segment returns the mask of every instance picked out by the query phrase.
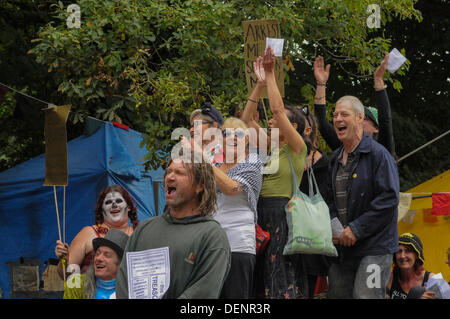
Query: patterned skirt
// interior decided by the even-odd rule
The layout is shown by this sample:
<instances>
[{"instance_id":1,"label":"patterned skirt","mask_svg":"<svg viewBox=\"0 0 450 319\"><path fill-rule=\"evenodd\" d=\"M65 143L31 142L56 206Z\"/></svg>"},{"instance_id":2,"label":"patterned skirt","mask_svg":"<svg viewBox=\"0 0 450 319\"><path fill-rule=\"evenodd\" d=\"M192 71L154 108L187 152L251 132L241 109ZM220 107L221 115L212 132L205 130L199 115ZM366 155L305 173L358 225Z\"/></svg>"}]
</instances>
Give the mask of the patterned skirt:
<instances>
[{"instance_id":1,"label":"patterned skirt","mask_svg":"<svg viewBox=\"0 0 450 319\"><path fill-rule=\"evenodd\" d=\"M301 255L283 255L283 250L287 241L288 233L288 227L284 208L290 198L280 197L276 197L266 198L260 197L258 203L258 223L264 230L269 232L271 237L269 242L264 252L257 256L257 260L255 268L255 298L278 299L298 299L307 298L308 290L308 282L304 262Z\"/></svg>"}]
</instances>

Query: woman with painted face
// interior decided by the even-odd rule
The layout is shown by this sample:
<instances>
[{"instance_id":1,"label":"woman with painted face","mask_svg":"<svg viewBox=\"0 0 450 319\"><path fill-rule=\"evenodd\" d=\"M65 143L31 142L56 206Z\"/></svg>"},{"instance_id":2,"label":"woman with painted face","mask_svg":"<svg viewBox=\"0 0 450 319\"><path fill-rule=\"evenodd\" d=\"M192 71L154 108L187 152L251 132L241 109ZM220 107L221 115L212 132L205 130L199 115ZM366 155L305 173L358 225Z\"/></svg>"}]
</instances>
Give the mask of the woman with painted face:
<instances>
[{"instance_id":1,"label":"woman with painted face","mask_svg":"<svg viewBox=\"0 0 450 319\"><path fill-rule=\"evenodd\" d=\"M107 187L101 191L97 199L95 211L95 225L87 226L82 229L75 237L69 247L67 243L64 244L58 239L55 250L55 255L60 259L65 258L69 267L68 272L76 271L78 265L80 273L85 273L87 269L92 262L95 253L92 244L93 238L103 238L111 228L117 229L122 231L129 236L131 235L139 223L137 216L137 207L132 197L122 186L117 185L113 185ZM58 267L58 272L63 279L62 267Z\"/></svg>"},{"instance_id":2,"label":"woman with painted face","mask_svg":"<svg viewBox=\"0 0 450 319\"><path fill-rule=\"evenodd\" d=\"M409 296L410 290L414 287L423 287L430 277L432 277L434 274L425 270L423 266L424 261L423 246L421 241L417 235L410 233L404 233L399 238L399 251L393 256L394 263L394 267L391 273L391 276L388 282L387 289L390 299L416 299ZM435 294L431 291L425 292L423 288L422 296L418 296L415 298L428 299L433 299Z\"/></svg>"}]
</instances>

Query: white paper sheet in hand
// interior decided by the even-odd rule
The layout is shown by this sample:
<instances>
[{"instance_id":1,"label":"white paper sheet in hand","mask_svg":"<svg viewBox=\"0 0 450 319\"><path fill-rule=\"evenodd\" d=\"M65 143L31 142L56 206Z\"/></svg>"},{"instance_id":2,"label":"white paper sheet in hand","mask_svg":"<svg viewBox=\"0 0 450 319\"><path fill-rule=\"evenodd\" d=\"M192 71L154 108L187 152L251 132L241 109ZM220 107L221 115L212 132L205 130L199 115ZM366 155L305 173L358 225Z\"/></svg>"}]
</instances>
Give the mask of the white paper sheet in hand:
<instances>
[{"instance_id":1,"label":"white paper sheet in hand","mask_svg":"<svg viewBox=\"0 0 450 319\"><path fill-rule=\"evenodd\" d=\"M143 251L133 252L127 252L126 256L128 271L128 283L129 299L159 299L164 295L168 288L170 283L170 268L169 247L162 247L164 248L151 249Z\"/></svg>"},{"instance_id":2,"label":"white paper sheet in hand","mask_svg":"<svg viewBox=\"0 0 450 319\"><path fill-rule=\"evenodd\" d=\"M270 38L266 38L266 49L265 49L266 51L269 45L270 45L274 52L274 56L278 57L282 57L283 48L284 44L284 39Z\"/></svg>"},{"instance_id":3,"label":"white paper sheet in hand","mask_svg":"<svg viewBox=\"0 0 450 319\"><path fill-rule=\"evenodd\" d=\"M390 72L391 73L393 73L397 71L402 65L406 60L406 59L395 47L389 54L389 58L387 68Z\"/></svg>"},{"instance_id":4,"label":"white paper sheet in hand","mask_svg":"<svg viewBox=\"0 0 450 319\"><path fill-rule=\"evenodd\" d=\"M427 291L434 291L435 293L435 297L439 299L450 299L450 285L446 282L441 273L437 274L436 274L429 279L425 284Z\"/></svg>"},{"instance_id":5,"label":"white paper sheet in hand","mask_svg":"<svg viewBox=\"0 0 450 319\"><path fill-rule=\"evenodd\" d=\"M332 235L335 236L340 236L340 235L344 230L344 229L341 223L337 217L334 217L331 221Z\"/></svg>"}]
</instances>

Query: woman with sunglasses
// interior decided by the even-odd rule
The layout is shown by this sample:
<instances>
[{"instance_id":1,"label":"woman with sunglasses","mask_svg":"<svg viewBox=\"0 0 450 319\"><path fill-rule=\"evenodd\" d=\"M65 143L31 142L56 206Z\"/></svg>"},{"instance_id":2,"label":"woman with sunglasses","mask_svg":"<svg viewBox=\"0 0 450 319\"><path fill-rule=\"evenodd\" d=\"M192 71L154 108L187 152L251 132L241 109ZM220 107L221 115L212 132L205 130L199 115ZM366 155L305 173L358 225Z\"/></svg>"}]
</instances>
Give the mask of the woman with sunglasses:
<instances>
[{"instance_id":1,"label":"woman with sunglasses","mask_svg":"<svg viewBox=\"0 0 450 319\"><path fill-rule=\"evenodd\" d=\"M217 187L217 209L214 218L219 222L226 232L231 248L231 269L223 286L220 298L227 299L247 299L251 297L253 282L253 276L256 259L255 224L257 217L257 203L262 183L262 163L257 154L249 151L249 136L247 127L244 122L236 118L229 118L222 124L223 142L223 162L213 165L213 170Z\"/></svg>"},{"instance_id":2,"label":"woman with sunglasses","mask_svg":"<svg viewBox=\"0 0 450 319\"><path fill-rule=\"evenodd\" d=\"M292 299L303 298L307 292L307 283L301 260L298 255L283 255L283 250L287 240L288 232L288 227L284 208L292 196L292 177L288 155L293 165L297 180L300 182L304 171L307 148L302 137L305 126L305 120L300 111L293 107L285 106L276 83L274 69L274 56L273 51L269 46L263 57L259 57L254 64L254 68L258 81L256 86L247 102L241 118L248 126L259 131L258 138L258 148L263 154L271 149L271 157L264 170L263 183L258 204L258 224L266 231L270 233L270 240L264 252L257 259L255 279L256 285L256 297L261 297L273 299ZM252 118L262 91L266 86L272 116L268 122L270 131L270 136L265 135L258 123ZM278 142L273 138L278 133Z\"/></svg>"}]
</instances>

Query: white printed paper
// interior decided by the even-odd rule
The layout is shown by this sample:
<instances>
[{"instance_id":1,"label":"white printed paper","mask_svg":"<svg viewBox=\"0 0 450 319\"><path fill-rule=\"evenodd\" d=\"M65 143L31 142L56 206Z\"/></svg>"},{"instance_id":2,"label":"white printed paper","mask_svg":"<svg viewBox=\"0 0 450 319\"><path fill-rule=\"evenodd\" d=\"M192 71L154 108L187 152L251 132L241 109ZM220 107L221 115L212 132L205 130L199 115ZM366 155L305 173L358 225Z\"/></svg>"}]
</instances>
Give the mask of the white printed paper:
<instances>
[{"instance_id":1,"label":"white printed paper","mask_svg":"<svg viewBox=\"0 0 450 319\"><path fill-rule=\"evenodd\" d=\"M435 293L435 297L438 299L450 299L450 285L446 282L441 273L440 273L430 277L430 278L425 285L427 291L434 291Z\"/></svg>"},{"instance_id":2,"label":"white printed paper","mask_svg":"<svg viewBox=\"0 0 450 319\"><path fill-rule=\"evenodd\" d=\"M162 247L164 248L151 249L143 251L133 252L127 252L126 256L127 260L128 274L128 283L129 299L159 299L164 295L168 288L170 283L170 268L169 247Z\"/></svg>"},{"instance_id":3,"label":"white printed paper","mask_svg":"<svg viewBox=\"0 0 450 319\"><path fill-rule=\"evenodd\" d=\"M344 229L341 223L337 217L334 217L331 221L332 235L335 236L340 236Z\"/></svg>"},{"instance_id":4,"label":"white printed paper","mask_svg":"<svg viewBox=\"0 0 450 319\"><path fill-rule=\"evenodd\" d=\"M274 56L278 57L282 57L283 48L284 44L284 39L268 38L266 38L266 49L265 49L266 51L269 45L270 45L274 52Z\"/></svg>"},{"instance_id":5,"label":"white printed paper","mask_svg":"<svg viewBox=\"0 0 450 319\"><path fill-rule=\"evenodd\" d=\"M397 71L403 64L406 60L406 59L395 47L389 54L389 58L387 68L390 72L391 73L393 73Z\"/></svg>"}]
</instances>

